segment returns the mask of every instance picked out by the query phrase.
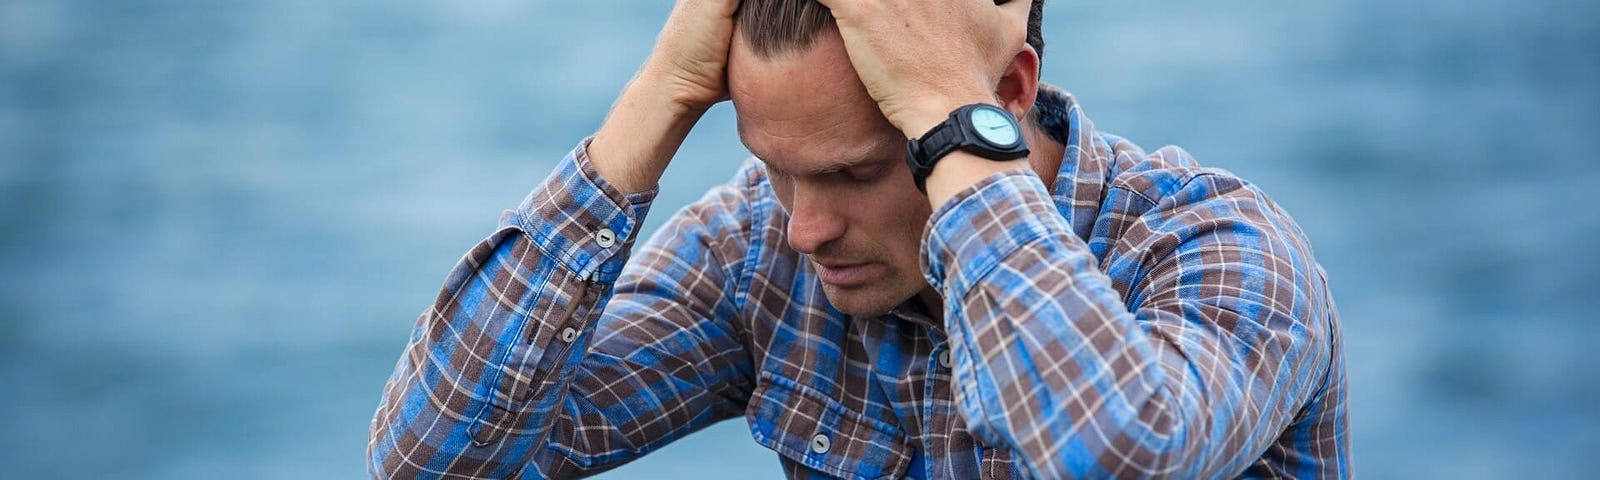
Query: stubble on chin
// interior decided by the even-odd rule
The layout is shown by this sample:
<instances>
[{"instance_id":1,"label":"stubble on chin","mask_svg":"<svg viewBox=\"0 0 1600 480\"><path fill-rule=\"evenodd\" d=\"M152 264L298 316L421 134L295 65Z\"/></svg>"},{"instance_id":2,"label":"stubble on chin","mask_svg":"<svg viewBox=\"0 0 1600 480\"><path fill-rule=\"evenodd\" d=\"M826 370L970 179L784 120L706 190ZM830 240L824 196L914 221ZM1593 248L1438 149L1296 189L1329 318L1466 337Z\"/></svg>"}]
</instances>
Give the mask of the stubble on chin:
<instances>
[{"instance_id":1,"label":"stubble on chin","mask_svg":"<svg viewBox=\"0 0 1600 480\"><path fill-rule=\"evenodd\" d=\"M858 287L845 287L823 284L823 291L829 302L838 310L846 314L856 317L875 317L880 316L892 310L916 294L901 295L882 285L869 285Z\"/></svg>"}]
</instances>

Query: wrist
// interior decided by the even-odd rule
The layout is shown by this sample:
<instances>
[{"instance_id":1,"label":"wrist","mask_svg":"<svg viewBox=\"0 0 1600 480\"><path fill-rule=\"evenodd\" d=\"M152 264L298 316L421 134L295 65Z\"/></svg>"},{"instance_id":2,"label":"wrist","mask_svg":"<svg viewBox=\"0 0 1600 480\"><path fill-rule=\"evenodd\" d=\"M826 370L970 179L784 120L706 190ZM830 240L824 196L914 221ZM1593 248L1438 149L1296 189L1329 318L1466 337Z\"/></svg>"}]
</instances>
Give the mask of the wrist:
<instances>
[{"instance_id":1,"label":"wrist","mask_svg":"<svg viewBox=\"0 0 1600 480\"><path fill-rule=\"evenodd\" d=\"M1016 170L1025 171L1029 164L1027 159L1022 159L999 162L982 158L965 152L954 152L937 164L926 180L926 192L932 208L937 209L963 190L997 173Z\"/></svg>"},{"instance_id":2,"label":"wrist","mask_svg":"<svg viewBox=\"0 0 1600 480\"><path fill-rule=\"evenodd\" d=\"M658 62L652 57L629 84L627 93L633 93L657 101L677 116L699 116L723 99L721 95L712 94L710 89L680 75L674 74L674 70L667 67L658 67Z\"/></svg>"},{"instance_id":3,"label":"wrist","mask_svg":"<svg viewBox=\"0 0 1600 480\"><path fill-rule=\"evenodd\" d=\"M992 94L973 94L929 97L918 104L889 120L909 138L921 138L934 127L948 119L951 113L963 106L978 103L999 105Z\"/></svg>"}]
</instances>

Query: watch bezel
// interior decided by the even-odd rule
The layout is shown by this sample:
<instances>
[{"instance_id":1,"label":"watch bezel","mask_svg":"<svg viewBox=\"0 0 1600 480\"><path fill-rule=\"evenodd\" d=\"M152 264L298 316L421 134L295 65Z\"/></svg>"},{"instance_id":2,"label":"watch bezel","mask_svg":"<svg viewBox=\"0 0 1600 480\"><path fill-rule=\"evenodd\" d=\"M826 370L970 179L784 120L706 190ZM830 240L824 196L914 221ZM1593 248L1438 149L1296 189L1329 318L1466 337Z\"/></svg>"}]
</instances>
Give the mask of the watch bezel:
<instances>
[{"instance_id":1,"label":"watch bezel","mask_svg":"<svg viewBox=\"0 0 1600 480\"><path fill-rule=\"evenodd\" d=\"M951 112L947 119L931 129L921 137L907 140L907 162L918 190L925 191L925 180L939 160L958 149L983 158L996 161L1006 161L1025 158L1030 152L1019 120L1008 111L996 105L984 103L964 105ZM1017 134L1017 140L1004 146L991 141L980 133L972 120L973 112L978 109L990 109L998 112L1011 123Z\"/></svg>"},{"instance_id":2,"label":"watch bezel","mask_svg":"<svg viewBox=\"0 0 1600 480\"><path fill-rule=\"evenodd\" d=\"M988 104L975 104L965 109L963 132L970 134L971 139L982 143L995 150L1009 150L1016 147L1024 142L1023 134L1020 123L1011 113L997 106ZM997 113L1008 122L1015 135L1015 140L1006 144L996 143L983 134L974 120L979 111L991 111Z\"/></svg>"}]
</instances>

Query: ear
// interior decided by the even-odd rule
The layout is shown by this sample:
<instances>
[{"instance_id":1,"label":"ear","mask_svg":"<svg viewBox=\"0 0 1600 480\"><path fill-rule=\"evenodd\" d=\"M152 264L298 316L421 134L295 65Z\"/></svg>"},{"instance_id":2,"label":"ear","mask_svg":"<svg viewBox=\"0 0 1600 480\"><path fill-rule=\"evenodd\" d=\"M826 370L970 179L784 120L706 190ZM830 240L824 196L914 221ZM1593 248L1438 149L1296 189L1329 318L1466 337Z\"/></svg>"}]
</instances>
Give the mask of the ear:
<instances>
[{"instance_id":1,"label":"ear","mask_svg":"<svg viewBox=\"0 0 1600 480\"><path fill-rule=\"evenodd\" d=\"M1040 59L1037 53L1031 45L1024 44L1022 49L1011 59L1003 72L995 91L997 99L1001 102L1001 106L1010 112L1018 119L1024 118L1033 107L1038 92Z\"/></svg>"}]
</instances>

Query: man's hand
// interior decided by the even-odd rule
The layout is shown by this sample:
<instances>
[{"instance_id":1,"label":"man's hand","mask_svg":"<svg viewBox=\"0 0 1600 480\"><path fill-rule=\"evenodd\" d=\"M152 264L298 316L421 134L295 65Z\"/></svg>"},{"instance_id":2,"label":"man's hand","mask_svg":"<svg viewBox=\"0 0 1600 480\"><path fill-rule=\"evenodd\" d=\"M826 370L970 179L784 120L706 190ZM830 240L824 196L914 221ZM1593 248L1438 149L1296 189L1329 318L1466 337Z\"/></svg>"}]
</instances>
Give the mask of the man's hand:
<instances>
[{"instance_id":1,"label":"man's hand","mask_svg":"<svg viewBox=\"0 0 1600 480\"><path fill-rule=\"evenodd\" d=\"M921 137L960 106L975 103L997 103L995 88L1024 47L1031 0L819 0L832 10L854 68L887 119L909 137ZM936 209L961 190L997 172L1027 168L1028 161L992 162L958 150L941 160L926 180L926 191L931 206ZM1037 56L1029 56L1033 62L1029 68L1036 68Z\"/></svg>"},{"instance_id":2,"label":"man's hand","mask_svg":"<svg viewBox=\"0 0 1600 480\"><path fill-rule=\"evenodd\" d=\"M887 119L909 137L919 137L944 119L957 107L972 103L995 103L994 90L1005 68L1025 42L1030 0L1002 0L999 6L992 0L819 0L832 10L853 66Z\"/></svg>"},{"instance_id":3,"label":"man's hand","mask_svg":"<svg viewBox=\"0 0 1600 480\"><path fill-rule=\"evenodd\" d=\"M641 71L639 81L659 83L668 97L686 109L702 111L727 98L726 72L727 60L734 28L733 17L741 0L678 0L657 40L654 50Z\"/></svg>"},{"instance_id":4,"label":"man's hand","mask_svg":"<svg viewBox=\"0 0 1600 480\"><path fill-rule=\"evenodd\" d=\"M589 147L590 160L604 179L625 193L644 191L655 185L684 139L702 114L716 103L727 98L726 65L733 32L733 17L740 0L678 0L658 37L652 53L619 98Z\"/></svg>"}]
</instances>

